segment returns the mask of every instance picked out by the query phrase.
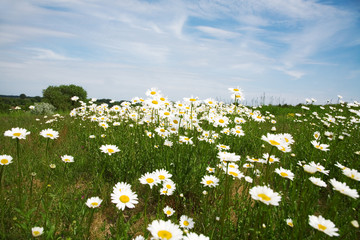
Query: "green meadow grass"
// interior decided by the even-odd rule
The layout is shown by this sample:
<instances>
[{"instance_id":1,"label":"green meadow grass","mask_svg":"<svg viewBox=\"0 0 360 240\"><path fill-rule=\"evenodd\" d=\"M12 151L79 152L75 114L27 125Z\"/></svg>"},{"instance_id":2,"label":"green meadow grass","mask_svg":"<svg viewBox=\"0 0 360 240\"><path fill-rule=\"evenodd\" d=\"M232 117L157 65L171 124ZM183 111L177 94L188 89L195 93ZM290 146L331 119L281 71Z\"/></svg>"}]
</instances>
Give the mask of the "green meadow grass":
<instances>
[{"instance_id":1,"label":"green meadow grass","mask_svg":"<svg viewBox=\"0 0 360 240\"><path fill-rule=\"evenodd\" d=\"M13 156L13 163L1 166L0 239L33 239L31 229L36 226L45 228L39 239L132 239L141 234L150 240L151 235L147 228L153 220L170 220L177 225L182 214L192 218L195 224L189 231L204 235L212 239L326 239L331 237L309 225L309 215L322 216L335 224L340 239L359 239L360 231L350 223L354 220L360 221L359 209L360 200L335 191L329 181L334 178L359 192L359 181L345 176L340 168L335 166L337 162L351 169L360 170L360 139L359 123L350 120L360 118L349 108L359 112L359 106L348 106L344 104L322 106L306 105L309 110L299 107L262 106L256 109L232 104L215 107L188 105L182 120L188 123L166 138L161 137L154 130L160 126L169 127L169 122L160 116L160 110L148 108L148 114L143 113L139 104L121 108L123 112L112 111L109 107L96 112L89 108L90 104L76 110L76 117L68 114L43 117L32 115L24 110L0 116L0 154ZM146 173L165 168L172 175L171 179L176 185L176 189L171 196L159 195L160 186L149 187L140 183L139 178ZM235 178L219 168L218 144L229 146L228 152L241 156L241 160L235 163L244 175L252 178L252 182L245 181L245 177ZM113 188L117 182L127 182L138 197L138 204L133 208L118 209L111 199ZM278 206L268 205L253 199L248 191L255 186L268 186L282 197ZM290 152L282 152L260 138L269 133L289 133L294 139ZM270 153L281 160L272 164L253 163L254 168L244 168L248 158L262 158L263 153ZM203 117L209 117L212 109L216 109L215 115L226 115L230 120L227 127L216 127ZM240 124L245 135L240 137L222 132L224 128L233 128L235 117L243 117L247 122ZM310 174L298 165L299 160L303 164L314 161L330 171L328 175L321 172ZM4 132L16 127L24 128L32 133L19 140L4 136ZM213 188L200 184L204 175L215 175L219 180L219 185ZM321 151L311 144L316 131L320 132L320 142L329 145L329 151ZM213 143L198 140L204 131L211 131L219 136ZM107 117L109 126L106 130L90 119L93 115ZM38 133L49 128L59 132L58 139L46 139ZM87 199L96 196L103 200L100 207L91 209L86 206ZM285 178L274 172L279 166L289 170L295 175L293 180ZM103 153L99 147L107 144L116 146L121 150L111 155ZM328 187L317 187L308 178L312 176L321 178ZM166 206L172 207L176 212L168 218L162 210ZM179 143L179 135L191 138L193 144ZM253 120L251 114L259 110L263 123ZM74 156L74 162L66 163L61 160L62 155ZM198 120L198 124L185 119L192 115ZM170 147L164 145L165 138L174 144ZM215 173L206 172L208 166L215 168ZM330 140L324 133L330 131L334 137ZM289 217L295 226L290 227L286 222ZM153 132L153 138L147 137L147 132ZM130 116L134 113L138 114L137 120ZM151 121L141 121L147 115ZM241 110L228 113L228 109ZM328 121L330 116L334 117L334 122ZM119 126L114 126L113 122L120 122Z\"/></svg>"}]
</instances>

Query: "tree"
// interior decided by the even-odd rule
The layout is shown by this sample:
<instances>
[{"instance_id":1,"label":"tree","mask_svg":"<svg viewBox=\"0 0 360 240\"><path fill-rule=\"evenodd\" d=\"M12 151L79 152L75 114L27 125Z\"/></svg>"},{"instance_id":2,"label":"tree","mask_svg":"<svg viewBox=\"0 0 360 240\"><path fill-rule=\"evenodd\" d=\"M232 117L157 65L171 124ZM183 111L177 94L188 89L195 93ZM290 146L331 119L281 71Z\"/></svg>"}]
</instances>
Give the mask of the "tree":
<instances>
[{"instance_id":1,"label":"tree","mask_svg":"<svg viewBox=\"0 0 360 240\"><path fill-rule=\"evenodd\" d=\"M59 110L70 110L79 105L79 104L71 100L72 97L75 96L79 97L79 100L85 101L87 97L87 93L82 87L78 86L71 84L73 85L70 85L50 86L43 90L43 98L45 102L48 102L54 106Z\"/></svg>"}]
</instances>

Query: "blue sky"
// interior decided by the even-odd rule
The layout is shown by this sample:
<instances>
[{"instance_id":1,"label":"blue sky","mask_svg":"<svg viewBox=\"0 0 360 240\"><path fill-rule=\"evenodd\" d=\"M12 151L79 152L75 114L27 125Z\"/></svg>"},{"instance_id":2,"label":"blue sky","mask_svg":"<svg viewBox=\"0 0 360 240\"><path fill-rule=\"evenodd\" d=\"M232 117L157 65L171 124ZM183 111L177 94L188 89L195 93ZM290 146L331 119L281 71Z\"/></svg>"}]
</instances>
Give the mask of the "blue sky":
<instances>
[{"instance_id":1,"label":"blue sky","mask_svg":"<svg viewBox=\"0 0 360 240\"><path fill-rule=\"evenodd\" d=\"M145 90L155 86L172 100L180 100L184 97L197 96L201 99L211 98L230 101L229 87L241 87L248 103L265 94L267 101L296 104L308 98L316 98L320 104L330 100L336 103L337 95L342 95L345 101L360 100L360 0L307 1L303 0L187 0L147 0L0 0L0 94L17 95L24 93L29 96L42 96L42 90L50 85L75 84L83 87L90 97L120 100L135 97L145 97Z\"/></svg>"}]
</instances>

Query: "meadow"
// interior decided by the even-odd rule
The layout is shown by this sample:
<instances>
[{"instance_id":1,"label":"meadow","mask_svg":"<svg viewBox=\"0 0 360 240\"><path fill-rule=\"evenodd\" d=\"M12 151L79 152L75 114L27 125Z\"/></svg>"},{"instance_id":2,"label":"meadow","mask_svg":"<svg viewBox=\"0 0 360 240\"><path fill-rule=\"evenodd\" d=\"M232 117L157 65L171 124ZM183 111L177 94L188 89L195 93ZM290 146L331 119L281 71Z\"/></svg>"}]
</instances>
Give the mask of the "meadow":
<instances>
[{"instance_id":1,"label":"meadow","mask_svg":"<svg viewBox=\"0 0 360 240\"><path fill-rule=\"evenodd\" d=\"M360 239L359 221L360 141L360 104L356 102L348 103L339 100L338 104L326 105L314 105L311 101L298 106L264 106L252 107L241 105L242 93L239 88L231 88L229 94L232 100L229 104L211 99L185 98L181 101L173 102L163 96L158 89L150 89L145 94L145 98L136 97L119 105L97 104L94 98L68 113L44 116L31 114L25 109L14 110L9 114L0 114L0 180L0 239L221 239L329 239L333 237L341 239Z\"/></svg>"}]
</instances>

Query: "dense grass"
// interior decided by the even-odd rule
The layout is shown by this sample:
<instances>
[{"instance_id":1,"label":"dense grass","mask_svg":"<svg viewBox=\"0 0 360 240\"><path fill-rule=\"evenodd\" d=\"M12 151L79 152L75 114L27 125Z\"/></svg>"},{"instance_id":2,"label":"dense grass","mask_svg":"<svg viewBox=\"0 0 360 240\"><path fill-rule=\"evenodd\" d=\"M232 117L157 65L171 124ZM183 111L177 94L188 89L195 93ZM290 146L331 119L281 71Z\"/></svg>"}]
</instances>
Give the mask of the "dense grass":
<instances>
[{"instance_id":1,"label":"dense grass","mask_svg":"<svg viewBox=\"0 0 360 240\"><path fill-rule=\"evenodd\" d=\"M343 104L322 106L308 105L309 110L300 106L294 107L264 106L256 108L248 108L234 104L210 106L206 104L198 105L190 102L185 104L189 109L172 106L172 115L181 117L181 127L166 137L162 137L154 130L160 126L170 129L169 119L161 116L161 109L171 109L166 105L158 109L139 104L119 107L121 111L101 105L95 106L88 104L72 112L72 115L36 116L20 111L0 116L2 133L15 127L24 128L31 132L25 139L13 139L0 134L0 153L13 156L13 163L0 166L2 175L1 190L1 215L0 230L2 239L28 239L32 237L30 228L37 226L44 227L44 233L39 239L131 239L138 235L151 236L146 227L154 220L170 220L177 225L182 214L193 218L195 226L188 231L206 235L212 239L328 239L327 235L309 225L309 215L322 216L335 224L342 239L358 239L360 232L350 222L359 219L359 198L352 198L334 190L329 181L333 178L348 185L352 189L359 190L359 181L345 176L340 168L334 165L338 162L350 169L360 169L360 156L355 152L360 151L359 115L348 110L353 109L359 113L359 106ZM169 196L159 194L160 186L149 187L140 183L139 178L146 173L165 168L172 175L171 179L176 185L176 191ZM244 175L253 178L251 183L244 178L234 178L219 167L217 144L229 146L228 152L241 156L240 161L235 163ZM133 208L117 209L110 196L117 182L126 182L137 195L139 203ZM278 206L268 205L253 199L248 191L255 186L268 186L282 196ZM290 133L294 140L290 152L283 152L260 138L269 133ZM275 156L281 161L271 164L254 162L254 168L242 167L252 158L261 159L265 152ZM330 173L317 172L311 175L298 165L299 160L303 164L313 161L322 165ZM329 151L318 150L311 144L315 130L320 132L320 142L329 145ZM215 175L219 180L219 185L213 188L207 187L200 183L204 175ZM96 195L103 200L99 208L91 209L84 205L87 199ZM59 131L59 138L52 140L39 135L40 131L48 128ZM230 121L226 127L216 127L210 119L217 116L227 116ZM121 151L110 155L101 152L100 147L106 144L116 145ZM239 124L246 135L239 136L223 133L224 128L233 128ZM289 170L295 175L293 180L285 178L274 172L279 166ZM308 180L312 175L326 181L327 187L318 187ZM109 127L105 129L99 125L99 121L91 121L91 116L106 118ZM163 212L165 205L175 209L175 214L168 218ZM179 135L191 138L193 144L179 143ZM201 139L202 134L209 130L213 143ZM74 156L74 162L66 163L61 160L62 155ZM241 117L247 121L241 124L234 123L236 117ZM286 225L286 218L292 218L294 227ZM215 169L215 173L209 173L205 169L209 166ZM171 147L164 145L165 139L174 143ZM256 121L252 114L259 115L263 121ZM325 136L325 132L332 132L332 140ZM148 137L147 132L153 133L153 137ZM189 115L198 120L192 122Z\"/></svg>"}]
</instances>

